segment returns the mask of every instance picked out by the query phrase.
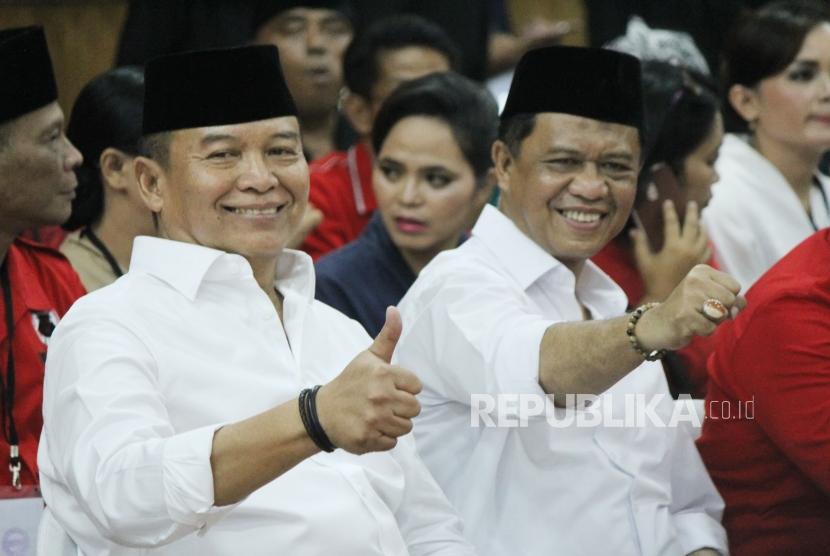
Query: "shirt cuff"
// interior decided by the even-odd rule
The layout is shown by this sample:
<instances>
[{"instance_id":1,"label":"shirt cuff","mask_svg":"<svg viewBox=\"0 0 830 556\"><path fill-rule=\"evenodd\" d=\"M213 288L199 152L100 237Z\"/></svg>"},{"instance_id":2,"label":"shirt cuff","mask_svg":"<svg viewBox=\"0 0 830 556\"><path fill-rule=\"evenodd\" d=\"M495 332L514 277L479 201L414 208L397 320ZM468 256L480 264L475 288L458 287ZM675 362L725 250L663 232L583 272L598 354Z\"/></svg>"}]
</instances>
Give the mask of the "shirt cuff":
<instances>
[{"instance_id":1,"label":"shirt cuff","mask_svg":"<svg viewBox=\"0 0 830 556\"><path fill-rule=\"evenodd\" d=\"M496 351L494 364L497 393L518 394L528 394L546 396L539 383L539 367L541 343L545 333L555 321L539 320L534 320L515 327L500 341Z\"/></svg>"},{"instance_id":2,"label":"shirt cuff","mask_svg":"<svg viewBox=\"0 0 830 556\"><path fill-rule=\"evenodd\" d=\"M166 440L163 452L163 478L165 502L170 518L175 522L190 526L196 529L203 529L218 521L234 508L236 504L219 507L214 506L213 474L210 461L214 435L223 424L214 424L176 435Z\"/></svg>"},{"instance_id":3,"label":"shirt cuff","mask_svg":"<svg viewBox=\"0 0 830 556\"><path fill-rule=\"evenodd\" d=\"M711 548L719 551L721 555L725 556L729 554L726 532L721 523L702 512L674 514L674 522L678 535L679 543L685 555L703 548Z\"/></svg>"}]
</instances>

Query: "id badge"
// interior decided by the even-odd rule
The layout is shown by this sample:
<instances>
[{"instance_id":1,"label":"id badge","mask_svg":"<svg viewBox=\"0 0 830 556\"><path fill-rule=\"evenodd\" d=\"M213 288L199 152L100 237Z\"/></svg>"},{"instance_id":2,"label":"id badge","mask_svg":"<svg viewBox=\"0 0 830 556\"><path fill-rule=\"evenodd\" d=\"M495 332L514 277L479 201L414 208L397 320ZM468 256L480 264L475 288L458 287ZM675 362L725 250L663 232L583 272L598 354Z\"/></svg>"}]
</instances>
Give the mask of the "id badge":
<instances>
[{"instance_id":1,"label":"id badge","mask_svg":"<svg viewBox=\"0 0 830 556\"><path fill-rule=\"evenodd\" d=\"M44 506L38 487L24 486L22 490L16 490L9 486L2 486L0 490L0 556L35 556L37 545L37 533Z\"/></svg>"}]
</instances>

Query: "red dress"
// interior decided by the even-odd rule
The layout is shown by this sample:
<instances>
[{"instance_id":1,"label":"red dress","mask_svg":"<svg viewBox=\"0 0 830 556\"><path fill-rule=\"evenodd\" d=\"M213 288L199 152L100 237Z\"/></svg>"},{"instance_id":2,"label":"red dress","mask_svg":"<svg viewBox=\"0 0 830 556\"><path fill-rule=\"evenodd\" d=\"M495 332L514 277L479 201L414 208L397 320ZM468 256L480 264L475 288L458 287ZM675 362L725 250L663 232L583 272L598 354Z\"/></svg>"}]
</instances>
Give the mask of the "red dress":
<instances>
[{"instance_id":1,"label":"red dress","mask_svg":"<svg viewBox=\"0 0 830 556\"><path fill-rule=\"evenodd\" d=\"M636 264L633 253L628 243L618 236L591 259L596 264L622 288L628 297L630 309L638 306L645 293L645 286ZM706 362L714 347L713 337L696 337L684 348L675 352L676 360L681 369L687 376L690 392L694 398L702 398L706 396L707 380ZM714 268L718 268L713 255L707 264Z\"/></svg>"},{"instance_id":2,"label":"red dress","mask_svg":"<svg viewBox=\"0 0 830 556\"><path fill-rule=\"evenodd\" d=\"M86 293L77 275L68 262L58 251L18 237L12 244L6 256L12 295L14 330L15 393L13 411L20 442L21 480L24 486L38 485L37 450L42 424L42 390L47 344L55 325L76 299ZM4 384L8 384L7 370L8 356L8 333L5 316L5 301L0 295L0 370ZM4 434L0 434L0 487L12 485L8 462L9 447ZM0 404L5 412L5 399Z\"/></svg>"},{"instance_id":3,"label":"red dress","mask_svg":"<svg viewBox=\"0 0 830 556\"><path fill-rule=\"evenodd\" d=\"M310 183L309 202L323 213L323 220L307 237L301 247L316 260L321 256L350 242L358 237L370 219L376 207L376 202L372 182L372 156L366 143L358 143L346 151L337 151L313 162L310 167Z\"/></svg>"},{"instance_id":4,"label":"red dress","mask_svg":"<svg viewBox=\"0 0 830 556\"><path fill-rule=\"evenodd\" d=\"M748 306L735 321L716 333L716 349L709 362L710 386L706 402L707 417L698 446L709 471L726 504L723 522L728 534L733 556L802 555L830 554L830 228L812 235L771 268L747 293Z\"/></svg>"}]
</instances>

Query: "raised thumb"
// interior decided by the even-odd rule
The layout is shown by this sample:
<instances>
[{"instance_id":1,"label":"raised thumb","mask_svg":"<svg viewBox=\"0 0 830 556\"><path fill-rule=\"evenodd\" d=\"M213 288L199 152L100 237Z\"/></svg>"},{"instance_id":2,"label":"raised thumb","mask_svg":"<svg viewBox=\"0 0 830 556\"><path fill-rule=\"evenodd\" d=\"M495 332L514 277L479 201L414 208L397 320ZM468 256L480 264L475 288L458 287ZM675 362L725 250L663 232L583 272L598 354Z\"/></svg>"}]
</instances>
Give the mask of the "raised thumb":
<instances>
[{"instance_id":1,"label":"raised thumb","mask_svg":"<svg viewBox=\"0 0 830 556\"><path fill-rule=\"evenodd\" d=\"M395 306L388 306L386 312L386 318L384 326L378 334L369 348L369 351L386 362L391 362L392 355L402 332L402 320L399 312Z\"/></svg>"}]
</instances>

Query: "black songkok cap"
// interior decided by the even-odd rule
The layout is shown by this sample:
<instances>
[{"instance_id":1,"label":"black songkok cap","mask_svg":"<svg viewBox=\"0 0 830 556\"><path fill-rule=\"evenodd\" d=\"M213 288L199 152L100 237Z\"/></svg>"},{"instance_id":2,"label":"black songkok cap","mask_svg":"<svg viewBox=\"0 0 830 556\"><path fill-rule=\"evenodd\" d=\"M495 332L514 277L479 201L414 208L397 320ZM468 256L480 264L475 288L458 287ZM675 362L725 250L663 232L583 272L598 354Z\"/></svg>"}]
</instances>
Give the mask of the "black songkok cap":
<instances>
[{"instance_id":1,"label":"black songkok cap","mask_svg":"<svg viewBox=\"0 0 830 556\"><path fill-rule=\"evenodd\" d=\"M298 8L321 9L327 9L339 12L349 19L354 20L354 9L350 0L261 0L254 12L252 30L256 32L274 17L287 10Z\"/></svg>"},{"instance_id":2,"label":"black songkok cap","mask_svg":"<svg viewBox=\"0 0 830 556\"><path fill-rule=\"evenodd\" d=\"M637 128L643 134L643 113L640 62L630 55L608 50L591 48L555 46L528 51L521 59L516 68L506 103L501 116L502 120L517 114L548 112L569 114Z\"/></svg>"},{"instance_id":3,"label":"black songkok cap","mask_svg":"<svg viewBox=\"0 0 830 556\"><path fill-rule=\"evenodd\" d=\"M57 100L57 88L53 72L52 64L43 28L38 26L0 30L0 123L6 122L45 106Z\"/></svg>"},{"instance_id":4,"label":"black songkok cap","mask_svg":"<svg viewBox=\"0 0 830 556\"><path fill-rule=\"evenodd\" d=\"M243 123L297 114L294 102L283 77L277 48L269 45L188 52L160 57L150 61L145 68L145 87L143 125L143 135L182 129Z\"/></svg>"}]
</instances>

